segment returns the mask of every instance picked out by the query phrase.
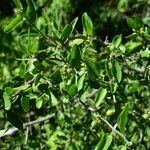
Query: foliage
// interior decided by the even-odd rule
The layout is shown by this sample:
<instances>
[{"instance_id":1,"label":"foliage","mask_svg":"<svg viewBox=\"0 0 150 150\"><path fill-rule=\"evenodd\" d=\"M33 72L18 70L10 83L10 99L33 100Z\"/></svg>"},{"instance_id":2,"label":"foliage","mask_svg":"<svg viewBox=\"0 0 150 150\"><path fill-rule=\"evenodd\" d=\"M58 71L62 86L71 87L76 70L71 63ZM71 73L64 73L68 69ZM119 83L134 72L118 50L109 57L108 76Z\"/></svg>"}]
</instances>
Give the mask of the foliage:
<instances>
[{"instance_id":1,"label":"foliage","mask_svg":"<svg viewBox=\"0 0 150 150\"><path fill-rule=\"evenodd\" d=\"M81 17L76 16L73 20L68 23L67 14L69 11L73 13L74 10L68 0L61 3L57 0L52 2L51 9L45 8L40 12L41 1L26 0L26 3L15 0L16 9L14 18L8 22L8 19L2 21L3 30L0 35L5 35L1 42L2 45L0 55L1 64L0 75L0 107L1 111L0 116L1 120L0 125L0 136L2 139L0 143L0 148L5 149L78 149L93 149L98 150L117 149L115 150L134 149L138 150L150 149L150 130L149 126L150 110L149 112L150 102L149 83L150 79L149 75L150 71L149 61L150 55L150 24L139 17L127 17L126 22L126 29L131 31L128 35L120 33L113 37L111 41L103 40L94 33L97 29L94 25L97 21L93 22L88 13L84 12ZM116 7L123 13L129 9L127 0L120 0ZM6 136L7 130L9 131L11 126L17 127L14 135ZM35 123L31 120L36 120L51 114L53 114L51 118ZM60 13L54 12L57 6L62 9ZM78 24L82 27L82 31L76 29ZM65 7L63 3L67 4ZM139 1L138 5L141 5Z\"/></svg>"}]
</instances>

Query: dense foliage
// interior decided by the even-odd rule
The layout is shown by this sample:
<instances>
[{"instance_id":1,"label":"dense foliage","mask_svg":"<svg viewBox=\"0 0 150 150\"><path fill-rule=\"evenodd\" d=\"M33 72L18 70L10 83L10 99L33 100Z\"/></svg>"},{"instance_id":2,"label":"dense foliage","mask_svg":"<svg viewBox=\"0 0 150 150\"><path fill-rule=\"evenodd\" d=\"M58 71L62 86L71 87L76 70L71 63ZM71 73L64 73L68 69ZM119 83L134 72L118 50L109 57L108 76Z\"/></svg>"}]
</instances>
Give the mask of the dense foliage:
<instances>
[{"instance_id":1,"label":"dense foliage","mask_svg":"<svg viewBox=\"0 0 150 150\"><path fill-rule=\"evenodd\" d=\"M0 13L1 28L0 33L0 137L0 149L7 149L64 149L75 150L84 149L105 150L109 149L116 150L145 150L150 149L150 67L149 63L150 59L150 25L148 0L113 0L96 2L92 0L80 0L76 1L66 0L55 0L51 1L47 0L27 0L25 1L13 0L8 5L14 14L5 14L4 8Z\"/></svg>"}]
</instances>

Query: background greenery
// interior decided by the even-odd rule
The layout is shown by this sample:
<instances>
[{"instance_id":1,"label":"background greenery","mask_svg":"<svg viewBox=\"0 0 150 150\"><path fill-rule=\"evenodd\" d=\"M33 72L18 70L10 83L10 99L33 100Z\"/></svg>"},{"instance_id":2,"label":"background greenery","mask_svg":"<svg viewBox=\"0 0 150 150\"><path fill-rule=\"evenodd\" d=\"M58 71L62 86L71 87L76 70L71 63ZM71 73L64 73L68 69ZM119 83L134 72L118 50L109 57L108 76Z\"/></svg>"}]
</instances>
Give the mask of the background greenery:
<instances>
[{"instance_id":1,"label":"background greenery","mask_svg":"<svg viewBox=\"0 0 150 150\"><path fill-rule=\"evenodd\" d=\"M150 53L150 2L147 0L102 0L98 1L94 0L25 0L27 1L19 0L1 0L0 3L0 148L3 149L68 149L73 150L86 149L105 150L109 149L124 150L128 149L143 150L150 149L150 75L150 67L149 63ZM12 126L16 127L14 132ZM37 119L46 119L40 121ZM38 121L32 124L34 120ZM15 18L16 22L11 18Z\"/></svg>"}]
</instances>

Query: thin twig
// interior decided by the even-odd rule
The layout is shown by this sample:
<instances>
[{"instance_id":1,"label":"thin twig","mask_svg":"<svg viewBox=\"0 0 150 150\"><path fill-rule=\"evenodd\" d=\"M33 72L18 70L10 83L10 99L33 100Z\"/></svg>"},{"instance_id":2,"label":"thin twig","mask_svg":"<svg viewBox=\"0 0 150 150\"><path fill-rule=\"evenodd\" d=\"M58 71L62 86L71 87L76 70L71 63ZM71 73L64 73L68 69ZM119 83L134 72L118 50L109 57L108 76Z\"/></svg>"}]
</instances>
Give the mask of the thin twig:
<instances>
[{"instance_id":1,"label":"thin twig","mask_svg":"<svg viewBox=\"0 0 150 150\"><path fill-rule=\"evenodd\" d=\"M129 142L123 134L117 130L106 120L102 117L101 116L98 112L97 114L98 114L100 119L108 125L112 130L113 131L119 135L119 136L123 138L127 145L130 145L132 143L130 142Z\"/></svg>"},{"instance_id":2,"label":"thin twig","mask_svg":"<svg viewBox=\"0 0 150 150\"><path fill-rule=\"evenodd\" d=\"M34 124L43 122L52 118L56 115L54 113L45 117L43 117L40 119L39 119L25 123L23 124L24 128L25 128ZM10 136L17 132L19 129L15 127L13 127L9 129L2 135L0 135L0 139L1 137Z\"/></svg>"},{"instance_id":3,"label":"thin twig","mask_svg":"<svg viewBox=\"0 0 150 150\"><path fill-rule=\"evenodd\" d=\"M97 109L98 108L93 108L92 106L92 110L88 108L91 108L80 99L79 100L79 101L84 107L92 112L93 112L98 115L99 119L101 120L109 126L112 130L113 131L119 135L119 136L123 138L127 145L131 145L131 141L130 143L123 134L117 130L106 120L100 115ZM97 119L97 118L96 117L96 119Z\"/></svg>"},{"instance_id":4,"label":"thin twig","mask_svg":"<svg viewBox=\"0 0 150 150\"><path fill-rule=\"evenodd\" d=\"M47 40L47 41L53 45L57 45L56 44L53 39L45 35L39 30L35 24L30 21L30 19L29 19L25 16L23 17L25 17L27 22L34 27L39 34Z\"/></svg>"},{"instance_id":5,"label":"thin twig","mask_svg":"<svg viewBox=\"0 0 150 150\"><path fill-rule=\"evenodd\" d=\"M24 122L24 127L25 127L38 123L43 122L49 119L54 117L55 115L56 114L53 114L49 115L40 119L32 121L25 123Z\"/></svg>"}]
</instances>

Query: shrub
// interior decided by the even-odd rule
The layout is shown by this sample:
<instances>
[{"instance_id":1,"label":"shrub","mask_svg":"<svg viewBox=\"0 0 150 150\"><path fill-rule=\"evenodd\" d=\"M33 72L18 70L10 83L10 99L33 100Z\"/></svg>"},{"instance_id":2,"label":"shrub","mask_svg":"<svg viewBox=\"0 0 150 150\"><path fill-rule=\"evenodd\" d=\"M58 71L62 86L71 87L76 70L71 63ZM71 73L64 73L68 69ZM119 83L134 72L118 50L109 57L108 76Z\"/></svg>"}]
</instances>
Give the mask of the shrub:
<instances>
[{"instance_id":1,"label":"shrub","mask_svg":"<svg viewBox=\"0 0 150 150\"><path fill-rule=\"evenodd\" d=\"M50 19L47 10L43 11L42 16L38 17L36 11L34 2L31 0L26 0L27 7L21 5L20 1L16 0L16 6L18 7L15 18L13 19L5 26L4 31L8 32L12 31L13 36L17 37L13 39L15 52L12 56L6 53L1 66L0 73L2 74L0 90L1 98L1 116L2 119L1 126L5 129L0 131L0 136L4 142L0 142L0 147L10 149L68 149L93 149L97 150L118 149L150 149L149 138L150 130L148 125L149 121L149 84L150 32L149 27L142 22L140 18L136 17L127 19L127 24L133 33L127 36L119 34L114 37L112 41L104 40L94 34L94 26L92 20L85 11L81 19L83 31L82 34L75 29L79 18L77 17L64 27L60 23L59 19ZM15 128L9 128L12 124ZM15 132L17 134L12 136Z\"/></svg>"}]
</instances>

